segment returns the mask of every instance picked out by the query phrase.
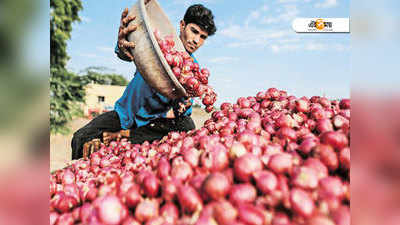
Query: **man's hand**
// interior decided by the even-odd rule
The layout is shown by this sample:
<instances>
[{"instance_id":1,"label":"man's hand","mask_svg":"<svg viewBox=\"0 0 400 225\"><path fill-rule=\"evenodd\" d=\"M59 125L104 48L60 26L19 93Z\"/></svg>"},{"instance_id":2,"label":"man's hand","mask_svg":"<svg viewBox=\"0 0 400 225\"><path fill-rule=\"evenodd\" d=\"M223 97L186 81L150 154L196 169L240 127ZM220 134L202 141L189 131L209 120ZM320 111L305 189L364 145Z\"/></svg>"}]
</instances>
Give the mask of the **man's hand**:
<instances>
[{"instance_id":1,"label":"man's hand","mask_svg":"<svg viewBox=\"0 0 400 225\"><path fill-rule=\"evenodd\" d=\"M128 16L128 12L130 11L126 7L121 16L121 18L120 25L118 35L118 47L123 53L123 54L127 56L130 61L133 61L133 56L130 51L131 48L132 50L135 46L135 42L130 42L126 39L129 34L137 29L137 25L132 25L128 26L128 25L131 21L135 20L136 16Z\"/></svg>"},{"instance_id":2,"label":"man's hand","mask_svg":"<svg viewBox=\"0 0 400 225\"><path fill-rule=\"evenodd\" d=\"M94 139L90 141L85 143L83 146L83 157L86 161L90 155L94 152L98 151L100 148L101 144L100 139Z\"/></svg>"},{"instance_id":3,"label":"man's hand","mask_svg":"<svg viewBox=\"0 0 400 225\"><path fill-rule=\"evenodd\" d=\"M130 130L122 130L118 132L103 132L103 142L107 147L111 141L120 141L122 137L128 138L130 135Z\"/></svg>"}]
</instances>

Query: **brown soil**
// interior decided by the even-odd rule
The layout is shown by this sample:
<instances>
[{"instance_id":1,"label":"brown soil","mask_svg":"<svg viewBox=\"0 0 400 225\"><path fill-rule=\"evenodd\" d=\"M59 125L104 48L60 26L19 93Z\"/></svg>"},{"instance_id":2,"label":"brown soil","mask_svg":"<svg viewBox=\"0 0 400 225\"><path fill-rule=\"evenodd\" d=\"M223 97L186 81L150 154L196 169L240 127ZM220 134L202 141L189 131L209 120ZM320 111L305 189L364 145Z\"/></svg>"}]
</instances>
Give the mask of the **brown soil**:
<instances>
[{"instance_id":1,"label":"brown soil","mask_svg":"<svg viewBox=\"0 0 400 225\"><path fill-rule=\"evenodd\" d=\"M71 130L70 134L66 135L61 135L59 134L50 136L50 172L65 167L71 159L71 150L70 143L72 138L73 132L74 132L89 122L90 120L86 118L76 118L67 125ZM204 121L208 119L211 116L205 112L204 109L198 108L193 108L192 117L194 121L197 129L203 125Z\"/></svg>"}]
</instances>

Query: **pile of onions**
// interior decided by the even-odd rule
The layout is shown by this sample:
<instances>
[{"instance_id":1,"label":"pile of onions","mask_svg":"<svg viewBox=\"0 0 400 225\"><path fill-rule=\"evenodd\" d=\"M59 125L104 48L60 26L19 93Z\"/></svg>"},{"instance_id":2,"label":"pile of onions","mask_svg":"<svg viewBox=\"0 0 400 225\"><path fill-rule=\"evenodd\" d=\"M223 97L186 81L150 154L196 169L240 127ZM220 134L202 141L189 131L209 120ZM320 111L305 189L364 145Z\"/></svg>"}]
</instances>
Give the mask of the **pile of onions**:
<instances>
[{"instance_id":1,"label":"pile of onions","mask_svg":"<svg viewBox=\"0 0 400 225\"><path fill-rule=\"evenodd\" d=\"M186 224L245 224L264 225L297 224L350 225L350 102L347 98L340 101L331 101L323 97L315 96L311 98L288 96L286 92L271 88L254 96L239 98L235 104L223 103L220 110L213 112L211 117L201 128L188 132L171 132L163 140L139 144L132 144L125 139L111 142L109 146L102 144L100 150L92 154L88 160L80 159L72 162L68 167L54 172L50 177L50 224Z\"/></svg>"},{"instance_id":2,"label":"pile of onions","mask_svg":"<svg viewBox=\"0 0 400 225\"><path fill-rule=\"evenodd\" d=\"M198 63L194 62L193 58L186 52L182 52L174 50L175 43L172 35L168 35L163 38L160 35L159 31L155 30L154 33L156 39L167 62L170 66L175 76L185 89L190 97L199 97L202 99L202 103L206 106L206 111L210 113L213 109L213 106L216 101L217 95L213 90L208 84L208 78L210 74L209 70L205 68L200 68Z\"/></svg>"}]
</instances>

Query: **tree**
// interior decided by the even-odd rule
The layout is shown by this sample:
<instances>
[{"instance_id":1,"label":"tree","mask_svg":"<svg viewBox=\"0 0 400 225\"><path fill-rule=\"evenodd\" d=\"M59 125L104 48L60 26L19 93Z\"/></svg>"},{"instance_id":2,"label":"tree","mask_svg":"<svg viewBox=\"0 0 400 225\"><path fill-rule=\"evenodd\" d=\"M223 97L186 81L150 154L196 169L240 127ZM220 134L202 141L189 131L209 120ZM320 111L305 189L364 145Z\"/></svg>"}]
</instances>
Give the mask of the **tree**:
<instances>
[{"instance_id":1,"label":"tree","mask_svg":"<svg viewBox=\"0 0 400 225\"><path fill-rule=\"evenodd\" d=\"M80 22L79 11L83 9L82 4L80 0L50 0L50 55L50 129L52 133L64 133L68 131L64 126L72 117L76 113L80 110L76 103L80 102L84 102L84 98L85 94L84 89L84 83L82 83L80 77L73 73L66 70L65 66L69 58L66 50L67 42L71 37L72 25L75 21Z\"/></svg>"},{"instance_id":2,"label":"tree","mask_svg":"<svg viewBox=\"0 0 400 225\"><path fill-rule=\"evenodd\" d=\"M94 83L99 84L112 85L125 86L129 83L128 82L122 75L113 73L112 72L113 70L106 67L96 67L92 66L86 68L80 72L82 78L82 82L86 84L93 82ZM106 71L110 71L111 73L110 73Z\"/></svg>"}]
</instances>

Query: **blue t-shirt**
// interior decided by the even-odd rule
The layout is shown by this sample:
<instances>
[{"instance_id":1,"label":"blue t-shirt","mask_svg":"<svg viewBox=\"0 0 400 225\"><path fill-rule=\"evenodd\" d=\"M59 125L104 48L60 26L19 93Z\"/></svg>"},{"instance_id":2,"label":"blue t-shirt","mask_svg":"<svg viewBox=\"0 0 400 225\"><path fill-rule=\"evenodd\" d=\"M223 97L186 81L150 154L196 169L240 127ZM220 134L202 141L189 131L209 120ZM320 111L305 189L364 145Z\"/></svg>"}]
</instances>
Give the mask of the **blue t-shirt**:
<instances>
[{"instance_id":1,"label":"blue t-shirt","mask_svg":"<svg viewBox=\"0 0 400 225\"><path fill-rule=\"evenodd\" d=\"M139 127L146 125L152 120L158 118L165 118L168 111L173 107L178 107L177 102L186 100L183 98L176 100L169 99L156 91L145 82L139 71L136 71L135 75L126 88L121 98L116 102L114 107L119 116L122 129L127 129ZM190 107L182 114L189 117L192 112L192 107ZM122 59L124 59L119 52L118 46L116 46L115 53ZM197 64L197 61L192 54L191 56Z\"/></svg>"}]
</instances>

